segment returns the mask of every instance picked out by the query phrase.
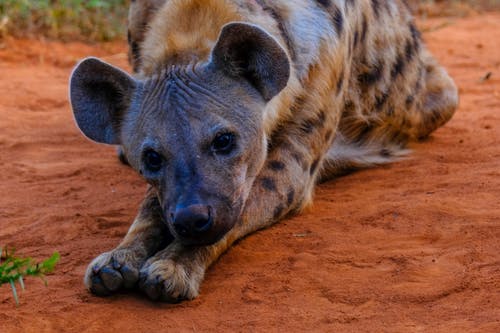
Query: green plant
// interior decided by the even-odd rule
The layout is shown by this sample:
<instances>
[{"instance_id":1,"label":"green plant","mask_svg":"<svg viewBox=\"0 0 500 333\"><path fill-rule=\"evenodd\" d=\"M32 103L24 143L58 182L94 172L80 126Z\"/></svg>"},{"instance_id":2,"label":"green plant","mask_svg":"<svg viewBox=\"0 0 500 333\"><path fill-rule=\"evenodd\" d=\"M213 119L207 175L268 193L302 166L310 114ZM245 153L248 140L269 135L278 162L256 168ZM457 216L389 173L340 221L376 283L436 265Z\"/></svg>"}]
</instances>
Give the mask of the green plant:
<instances>
[{"instance_id":1,"label":"green plant","mask_svg":"<svg viewBox=\"0 0 500 333\"><path fill-rule=\"evenodd\" d=\"M16 285L17 281L23 291L25 289L24 278L30 276L40 277L47 286L47 282L44 278L45 274L52 272L60 258L60 256L58 252L53 253L51 257L39 263L34 263L33 259L28 257L24 258L16 257L14 250L7 251L7 249L3 252L1 247L0 250L0 286L7 283L9 284L12 290L16 305L19 305L19 300Z\"/></svg>"},{"instance_id":2,"label":"green plant","mask_svg":"<svg viewBox=\"0 0 500 333\"><path fill-rule=\"evenodd\" d=\"M98 41L114 39L125 35L126 20L129 0L39 0L35 1L29 0L0 0L0 21L4 20L4 34L9 34L17 36L35 35L68 40L81 39Z\"/></svg>"}]
</instances>

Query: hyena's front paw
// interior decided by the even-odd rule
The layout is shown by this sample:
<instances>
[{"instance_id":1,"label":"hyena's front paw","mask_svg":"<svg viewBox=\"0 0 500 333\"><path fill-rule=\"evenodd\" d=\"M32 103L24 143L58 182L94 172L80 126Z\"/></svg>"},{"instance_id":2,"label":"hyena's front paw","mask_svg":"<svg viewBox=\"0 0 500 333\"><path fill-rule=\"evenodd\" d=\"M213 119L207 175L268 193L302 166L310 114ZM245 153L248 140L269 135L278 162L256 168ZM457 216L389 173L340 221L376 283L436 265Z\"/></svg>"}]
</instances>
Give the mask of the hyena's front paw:
<instances>
[{"instance_id":1,"label":"hyena's front paw","mask_svg":"<svg viewBox=\"0 0 500 333\"><path fill-rule=\"evenodd\" d=\"M204 277L205 267L194 258L164 255L160 253L148 260L141 270L139 286L148 296L151 300L159 300L174 303L195 298L198 294L200 285Z\"/></svg>"},{"instance_id":2,"label":"hyena's front paw","mask_svg":"<svg viewBox=\"0 0 500 333\"><path fill-rule=\"evenodd\" d=\"M139 272L140 268L146 259L142 254L130 249L125 248L123 249L117 249L110 252L103 253L93 260L87 269L84 279L85 284L88 290L97 295L102 296L107 296L120 289L125 288L133 288L137 283L139 279Z\"/></svg>"}]
</instances>

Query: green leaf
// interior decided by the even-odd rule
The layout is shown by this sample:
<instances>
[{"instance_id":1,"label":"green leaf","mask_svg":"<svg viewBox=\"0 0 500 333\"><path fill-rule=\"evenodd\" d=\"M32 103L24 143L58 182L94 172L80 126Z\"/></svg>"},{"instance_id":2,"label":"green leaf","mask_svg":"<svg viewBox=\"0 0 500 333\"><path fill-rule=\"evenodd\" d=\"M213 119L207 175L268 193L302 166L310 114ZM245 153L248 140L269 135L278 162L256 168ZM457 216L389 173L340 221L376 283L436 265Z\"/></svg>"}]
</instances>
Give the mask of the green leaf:
<instances>
[{"instance_id":1,"label":"green leaf","mask_svg":"<svg viewBox=\"0 0 500 333\"><path fill-rule=\"evenodd\" d=\"M18 281L23 291L25 287L24 277L29 276L33 276L40 277L47 286L47 282L44 278L45 274L53 272L55 266L60 259L60 256L58 252L54 252L51 257L39 263L34 263L33 259L29 257L23 258L15 257L15 250L0 249L0 286L5 283L9 283L11 287L17 306L19 302L15 281Z\"/></svg>"}]
</instances>

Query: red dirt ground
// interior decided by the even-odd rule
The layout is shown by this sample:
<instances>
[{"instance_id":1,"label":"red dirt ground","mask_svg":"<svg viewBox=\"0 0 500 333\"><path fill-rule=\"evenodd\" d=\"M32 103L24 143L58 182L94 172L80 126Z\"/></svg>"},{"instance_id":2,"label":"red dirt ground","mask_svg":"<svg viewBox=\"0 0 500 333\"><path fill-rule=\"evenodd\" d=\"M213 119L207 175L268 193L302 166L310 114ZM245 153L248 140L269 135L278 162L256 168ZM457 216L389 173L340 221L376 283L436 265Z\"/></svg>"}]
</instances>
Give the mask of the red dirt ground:
<instances>
[{"instance_id":1,"label":"red dirt ground","mask_svg":"<svg viewBox=\"0 0 500 333\"><path fill-rule=\"evenodd\" d=\"M48 277L47 289L39 280L29 279L19 309L15 306L8 285L0 287L0 332L72 331L77 332L193 332L243 332L247 331L282 332L500 332L500 47L498 36L500 29L500 13L458 19L434 19L422 23L429 47L451 73L460 87L461 105L455 117L426 142L414 145L412 158L385 167L360 171L318 187L315 204L311 211L248 237L232 248L208 271L198 299L176 305L152 303L139 293L126 293L107 298L94 297L84 289L82 278L87 264L97 255L114 247L126 232L146 188L145 183L130 169L119 163L112 148L94 144L84 138L75 127L67 100L67 82L72 66L79 58L89 55L103 56L108 61L125 67L124 44L97 46L8 40L0 52L0 185L0 244L16 247L19 253L41 259L58 250L62 257L55 273ZM489 72L493 73L488 80L480 80Z\"/></svg>"}]
</instances>

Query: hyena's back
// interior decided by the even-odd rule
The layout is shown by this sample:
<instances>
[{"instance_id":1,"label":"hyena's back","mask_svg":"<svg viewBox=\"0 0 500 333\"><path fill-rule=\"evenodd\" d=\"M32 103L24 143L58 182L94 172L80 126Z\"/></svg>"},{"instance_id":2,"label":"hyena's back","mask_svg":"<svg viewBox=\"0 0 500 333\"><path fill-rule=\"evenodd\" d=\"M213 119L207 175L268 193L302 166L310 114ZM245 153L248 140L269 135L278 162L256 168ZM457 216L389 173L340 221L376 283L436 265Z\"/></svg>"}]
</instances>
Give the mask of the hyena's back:
<instances>
[{"instance_id":1,"label":"hyena's back","mask_svg":"<svg viewBox=\"0 0 500 333\"><path fill-rule=\"evenodd\" d=\"M335 130L333 137L324 153L322 178L327 178L349 168L388 162L400 153L407 142L424 138L452 117L458 102L457 89L445 70L435 61L423 44L411 13L403 0L358 0L352 1L324 0L190 0L142 0L137 2L131 17L136 23L129 28L150 26L146 31L134 32L141 39L131 42L138 44L135 65L142 76L151 76L166 64L194 61L207 57L222 26L231 21L248 21L262 27L277 39L286 50L292 62L293 73L288 86L267 109L266 125L271 139L276 129L285 126L296 126L309 132L311 121L315 116L325 122L331 122ZM316 140L329 140L329 130L318 134ZM326 106L331 117L322 115ZM138 10L142 3L148 10ZM153 19L152 10L159 12ZM198 22L198 24L188 24L184 22Z\"/></svg>"}]
</instances>

